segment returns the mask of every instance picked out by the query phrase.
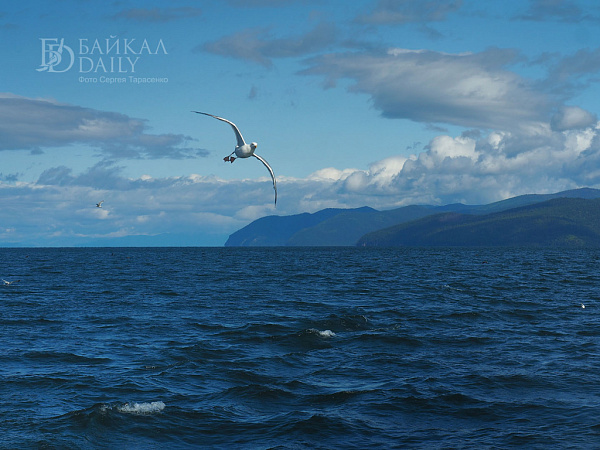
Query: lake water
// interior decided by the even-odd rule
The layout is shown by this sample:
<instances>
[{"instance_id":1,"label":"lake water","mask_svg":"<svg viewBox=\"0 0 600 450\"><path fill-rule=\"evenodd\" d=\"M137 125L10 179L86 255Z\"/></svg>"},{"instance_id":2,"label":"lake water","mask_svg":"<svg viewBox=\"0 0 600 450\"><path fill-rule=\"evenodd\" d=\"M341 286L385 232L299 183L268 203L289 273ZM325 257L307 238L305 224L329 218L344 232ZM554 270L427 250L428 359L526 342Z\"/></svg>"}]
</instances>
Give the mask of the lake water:
<instances>
[{"instance_id":1,"label":"lake water","mask_svg":"<svg viewBox=\"0 0 600 450\"><path fill-rule=\"evenodd\" d=\"M225 248L104 248L100 249L0 249L0 278L21 281L0 288L0 448L88 449L217 448L297 449L480 448L600 448L600 250L529 249Z\"/></svg>"}]
</instances>

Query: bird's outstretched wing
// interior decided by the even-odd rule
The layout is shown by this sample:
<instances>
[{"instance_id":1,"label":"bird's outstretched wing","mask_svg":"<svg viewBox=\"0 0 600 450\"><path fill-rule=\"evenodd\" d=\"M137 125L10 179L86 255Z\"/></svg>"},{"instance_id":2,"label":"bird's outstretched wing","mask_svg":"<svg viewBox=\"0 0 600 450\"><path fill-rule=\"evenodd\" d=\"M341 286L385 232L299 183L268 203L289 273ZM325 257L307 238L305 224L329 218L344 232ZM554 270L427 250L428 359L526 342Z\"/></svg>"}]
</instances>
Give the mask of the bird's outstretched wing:
<instances>
[{"instance_id":1,"label":"bird's outstretched wing","mask_svg":"<svg viewBox=\"0 0 600 450\"><path fill-rule=\"evenodd\" d=\"M272 169L265 159L256 154L252 155L258 159L258 160L262 162L269 171L272 178L274 190L275 192L275 204L276 206L277 198L277 194L276 179L274 173Z\"/></svg>"},{"instance_id":2,"label":"bird's outstretched wing","mask_svg":"<svg viewBox=\"0 0 600 450\"><path fill-rule=\"evenodd\" d=\"M241 133L237 127L234 123L224 118L214 115L207 113L196 111L192 111L192 112L209 116L227 123L230 124L233 129L236 136L237 142L237 146L240 146L245 145L245 142L241 134Z\"/></svg>"}]
</instances>

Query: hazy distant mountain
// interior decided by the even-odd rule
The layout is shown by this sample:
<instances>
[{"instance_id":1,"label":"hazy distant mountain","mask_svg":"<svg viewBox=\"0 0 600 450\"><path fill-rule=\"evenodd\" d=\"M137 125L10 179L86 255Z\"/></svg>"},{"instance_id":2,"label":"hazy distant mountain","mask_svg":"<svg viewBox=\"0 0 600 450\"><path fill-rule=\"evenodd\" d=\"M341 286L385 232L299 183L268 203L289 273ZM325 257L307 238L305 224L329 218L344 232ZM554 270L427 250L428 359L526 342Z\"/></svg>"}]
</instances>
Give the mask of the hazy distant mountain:
<instances>
[{"instance_id":1,"label":"hazy distant mountain","mask_svg":"<svg viewBox=\"0 0 600 450\"><path fill-rule=\"evenodd\" d=\"M564 198L558 198L550 200L495 213L480 215L453 213L440 213L418 220L394 226L367 234L358 241L358 246L587 246L600 246L600 199Z\"/></svg>"},{"instance_id":2,"label":"hazy distant mountain","mask_svg":"<svg viewBox=\"0 0 600 450\"><path fill-rule=\"evenodd\" d=\"M326 209L312 214L306 213L288 216L267 216L253 222L232 234L224 246L353 246L361 236L369 232L436 213L435 209L425 206L410 206L389 211L378 211L368 207L353 209Z\"/></svg>"},{"instance_id":3,"label":"hazy distant mountain","mask_svg":"<svg viewBox=\"0 0 600 450\"><path fill-rule=\"evenodd\" d=\"M232 234L224 246L355 246L361 237L375 231L381 230L445 212L458 214L481 215L499 212L514 208L535 204L558 198L572 198L591 199L600 198L600 190L584 188L554 194L540 195L524 195L485 205L470 205L456 204L441 206L416 205L381 211L366 207L354 209L326 209L312 214L306 213L288 216L268 216L257 220ZM373 245L362 240L360 244Z\"/></svg>"},{"instance_id":4,"label":"hazy distant mountain","mask_svg":"<svg viewBox=\"0 0 600 450\"><path fill-rule=\"evenodd\" d=\"M338 214L342 211L352 211L354 210L325 209L313 214L306 213L289 216L269 216L258 219L241 229L232 234L228 239L224 246L285 246L290 238L296 233L304 229L312 227L329 218Z\"/></svg>"}]
</instances>

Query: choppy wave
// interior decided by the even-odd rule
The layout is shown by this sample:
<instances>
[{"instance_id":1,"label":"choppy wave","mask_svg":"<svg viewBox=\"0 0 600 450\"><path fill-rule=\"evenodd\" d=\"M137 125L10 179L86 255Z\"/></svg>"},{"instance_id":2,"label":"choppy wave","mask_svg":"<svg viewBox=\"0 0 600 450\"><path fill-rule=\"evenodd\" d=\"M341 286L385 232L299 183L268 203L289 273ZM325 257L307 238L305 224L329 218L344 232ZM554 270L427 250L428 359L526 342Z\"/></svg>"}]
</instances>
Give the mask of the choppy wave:
<instances>
[{"instance_id":1,"label":"choppy wave","mask_svg":"<svg viewBox=\"0 0 600 450\"><path fill-rule=\"evenodd\" d=\"M597 406L600 402L599 352L600 283L598 251L504 250L428 249L0 249L0 273L16 274L22 281L0 301L0 420L4 421L1 448L356 448L595 448L600 434ZM239 270L251 270L252 277L238 277Z\"/></svg>"}]
</instances>

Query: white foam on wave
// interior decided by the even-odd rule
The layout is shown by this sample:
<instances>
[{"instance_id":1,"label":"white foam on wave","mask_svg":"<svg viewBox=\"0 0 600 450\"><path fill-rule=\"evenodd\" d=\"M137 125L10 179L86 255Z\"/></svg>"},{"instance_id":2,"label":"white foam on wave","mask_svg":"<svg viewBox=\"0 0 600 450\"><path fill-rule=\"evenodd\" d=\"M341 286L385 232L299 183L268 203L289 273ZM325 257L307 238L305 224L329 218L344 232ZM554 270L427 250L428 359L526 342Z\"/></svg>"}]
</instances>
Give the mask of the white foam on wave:
<instances>
[{"instance_id":1,"label":"white foam on wave","mask_svg":"<svg viewBox=\"0 0 600 450\"><path fill-rule=\"evenodd\" d=\"M121 406L117 408L119 412L125 413L138 414L150 414L162 411L165 407L165 404L161 401L152 402L138 403L137 402L131 403L126 403Z\"/></svg>"},{"instance_id":2,"label":"white foam on wave","mask_svg":"<svg viewBox=\"0 0 600 450\"><path fill-rule=\"evenodd\" d=\"M333 331L329 330L326 330L322 331L314 329L310 329L309 331L321 337L333 337L336 335Z\"/></svg>"}]
</instances>

